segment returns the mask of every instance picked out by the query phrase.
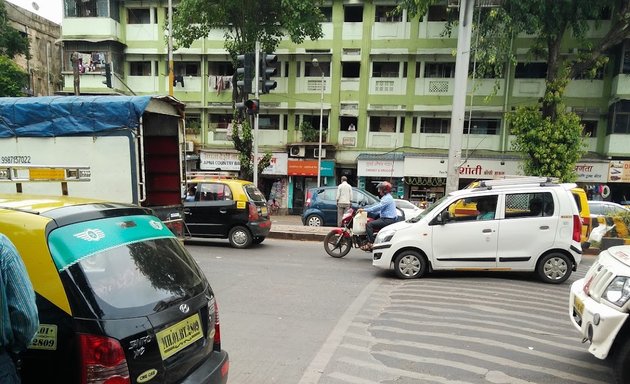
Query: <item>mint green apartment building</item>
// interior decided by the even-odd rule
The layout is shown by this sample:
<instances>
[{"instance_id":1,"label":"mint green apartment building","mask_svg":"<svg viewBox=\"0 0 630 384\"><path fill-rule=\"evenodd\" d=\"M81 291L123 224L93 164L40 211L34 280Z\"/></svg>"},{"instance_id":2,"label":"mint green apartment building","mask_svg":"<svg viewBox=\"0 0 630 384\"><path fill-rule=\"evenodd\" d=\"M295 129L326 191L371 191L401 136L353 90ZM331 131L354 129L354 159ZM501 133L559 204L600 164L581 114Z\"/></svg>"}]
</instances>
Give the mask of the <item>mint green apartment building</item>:
<instances>
[{"instance_id":1,"label":"mint green apartment building","mask_svg":"<svg viewBox=\"0 0 630 384\"><path fill-rule=\"evenodd\" d=\"M354 184L374 192L377 181L391 180L398 195L417 203L438 198L444 193L454 84L456 35L443 37L447 5L432 7L422 19L389 15L395 1L328 1L322 10L327 20L322 23L323 39L295 45L287 39L277 48L277 88L268 94L261 95L258 138L259 152L272 152L272 163L259 178L259 188L290 212L299 214L308 200L308 189L316 186L318 168L323 185L336 185L343 174ZM165 37L168 10L167 1L65 0L65 14L62 24L64 92L73 92L72 52L81 54L81 94L169 94L167 41ZM566 92L566 105L584 121L588 152L577 165L578 181L593 199L630 200L630 40L616 48L612 60L596 79L571 80ZM232 109L233 66L224 48L223 31L217 30L188 48L177 48L173 53L176 80L173 95L187 104L186 152L190 169L235 172L240 168L230 137ZM519 105L535 103L543 94L546 62L528 62L527 49L531 40L523 34L512 43L520 63L509 66L504 79L469 79L462 152L461 187L474 180L521 173L519 155L510 150L511 137L503 115ZM299 126L305 121L322 130L321 155L318 142L304 142ZM104 87L104 63L113 65L113 89ZM589 36L595 39L604 36L611 22L605 21ZM574 55L578 48L569 38L563 47L563 54Z\"/></svg>"}]
</instances>

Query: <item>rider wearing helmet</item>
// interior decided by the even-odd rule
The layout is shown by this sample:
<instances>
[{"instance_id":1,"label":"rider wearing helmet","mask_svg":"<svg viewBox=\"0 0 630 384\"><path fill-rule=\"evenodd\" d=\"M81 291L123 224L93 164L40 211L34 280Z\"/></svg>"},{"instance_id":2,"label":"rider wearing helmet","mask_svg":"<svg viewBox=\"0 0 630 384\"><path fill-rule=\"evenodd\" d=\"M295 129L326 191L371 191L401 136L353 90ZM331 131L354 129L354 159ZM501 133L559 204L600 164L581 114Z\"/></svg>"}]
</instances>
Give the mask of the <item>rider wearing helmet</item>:
<instances>
[{"instance_id":1,"label":"rider wearing helmet","mask_svg":"<svg viewBox=\"0 0 630 384\"><path fill-rule=\"evenodd\" d=\"M375 238L374 231L382 228L397 221L397 215L396 206L392 196L391 195L392 186L388 181L383 181L377 185L377 189L381 197L380 202L370 207L359 209L359 211L365 210L368 213L379 212L379 219L366 223L366 235L369 242L361 248L364 250L371 250Z\"/></svg>"}]
</instances>

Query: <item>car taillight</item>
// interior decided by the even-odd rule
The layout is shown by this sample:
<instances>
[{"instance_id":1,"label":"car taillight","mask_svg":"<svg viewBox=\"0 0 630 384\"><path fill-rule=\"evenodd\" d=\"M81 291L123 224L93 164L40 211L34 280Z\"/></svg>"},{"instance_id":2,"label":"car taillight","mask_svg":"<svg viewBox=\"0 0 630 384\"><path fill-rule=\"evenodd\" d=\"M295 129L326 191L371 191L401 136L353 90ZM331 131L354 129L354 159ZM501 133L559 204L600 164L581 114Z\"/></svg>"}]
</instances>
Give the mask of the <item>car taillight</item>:
<instances>
[{"instance_id":1,"label":"car taillight","mask_svg":"<svg viewBox=\"0 0 630 384\"><path fill-rule=\"evenodd\" d=\"M255 221L259 219L258 209L256 205L252 203L250 203L248 204L249 208L248 213L249 211L249 221Z\"/></svg>"},{"instance_id":2,"label":"car taillight","mask_svg":"<svg viewBox=\"0 0 630 384\"><path fill-rule=\"evenodd\" d=\"M594 277L594 275L587 280L583 287L583 292L587 295L589 295L590 287Z\"/></svg>"},{"instance_id":3,"label":"car taillight","mask_svg":"<svg viewBox=\"0 0 630 384\"><path fill-rule=\"evenodd\" d=\"M83 384L130 384L129 372L125 356L124 351L119 341L108 337L88 334L79 334L79 347L81 359L81 375Z\"/></svg>"},{"instance_id":4,"label":"car taillight","mask_svg":"<svg viewBox=\"0 0 630 384\"><path fill-rule=\"evenodd\" d=\"M581 242L582 222L579 216L574 214L573 219L573 240L577 242Z\"/></svg>"},{"instance_id":5,"label":"car taillight","mask_svg":"<svg viewBox=\"0 0 630 384\"><path fill-rule=\"evenodd\" d=\"M208 335L213 337L213 350L217 351L221 351L221 339L220 326L218 306L216 300L213 296L208 304L209 322L209 326L213 327L214 332L209 332ZM211 321L214 317L214 322Z\"/></svg>"}]
</instances>

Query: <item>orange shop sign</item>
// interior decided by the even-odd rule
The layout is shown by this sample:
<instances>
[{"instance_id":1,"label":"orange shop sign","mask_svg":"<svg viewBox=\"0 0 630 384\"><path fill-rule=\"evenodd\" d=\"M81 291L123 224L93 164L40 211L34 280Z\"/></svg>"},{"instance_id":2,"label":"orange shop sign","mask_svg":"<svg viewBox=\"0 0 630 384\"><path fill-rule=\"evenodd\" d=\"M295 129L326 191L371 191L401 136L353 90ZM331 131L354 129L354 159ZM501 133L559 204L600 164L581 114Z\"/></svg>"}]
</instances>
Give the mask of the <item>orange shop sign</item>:
<instances>
[{"instance_id":1,"label":"orange shop sign","mask_svg":"<svg viewBox=\"0 0 630 384\"><path fill-rule=\"evenodd\" d=\"M317 176L318 170L318 160L293 160L289 159L288 164L287 175L292 176Z\"/></svg>"}]
</instances>

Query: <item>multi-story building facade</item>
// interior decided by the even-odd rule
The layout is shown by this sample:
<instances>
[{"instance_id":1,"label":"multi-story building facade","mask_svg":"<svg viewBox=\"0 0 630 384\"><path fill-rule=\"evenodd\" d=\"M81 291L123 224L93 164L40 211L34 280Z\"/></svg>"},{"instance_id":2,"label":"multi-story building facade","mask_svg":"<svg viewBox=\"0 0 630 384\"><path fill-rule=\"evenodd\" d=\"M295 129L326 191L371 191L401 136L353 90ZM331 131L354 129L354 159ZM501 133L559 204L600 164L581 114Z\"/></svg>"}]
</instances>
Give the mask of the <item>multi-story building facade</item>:
<instances>
[{"instance_id":1,"label":"multi-story building facade","mask_svg":"<svg viewBox=\"0 0 630 384\"><path fill-rule=\"evenodd\" d=\"M28 73L29 78L28 85L24 93L30 96L42 96L53 95L62 89L61 66L61 46L59 42L61 35L61 26L11 3L1 0L7 12L8 24L25 36L29 38L31 58L27 59L23 54L14 58L15 62Z\"/></svg>"},{"instance_id":2,"label":"multi-story building facade","mask_svg":"<svg viewBox=\"0 0 630 384\"><path fill-rule=\"evenodd\" d=\"M261 152L273 152L272 164L259 179L260 188L290 210L301 211L307 188L316 184L319 158L318 142L304 142L299 126L305 121L323 129L320 174L324 185L334 185L342 174L358 186L374 191L375 182L385 179L392 181L398 194L416 202L440 197L444 193L454 82L456 36L443 37L447 5L431 7L426 17L389 16L395 1L334 1L321 8L327 19L322 23L323 39L295 45L287 39L277 48L277 88L269 94L261 95L258 140ZM164 37L168 11L165 1L66 0L63 26L65 91L72 92L73 82L70 54L80 52L87 69L81 74L82 93L107 93L166 94L169 90L167 41ZM598 78L572 80L566 90L566 105L582 117L587 135L585 142L589 152L577 166L578 180L594 198L603 196L617 200L630 200L630 125L630 41L616 48L613 59ZM464 132L460 176L462 186L475 179L521 173L519 155L510 151L511 136L503 115L517 106L534 103L544 94L546 62L528 62L526 54L532 36L517 37L512 45L521 62L508 68L503 79L469 79ZM176 79L173 96L187 103L188 147L199 156L198 169L237 171L239 166L230 138L232 109L232 63L223 46L223 31L217 30L187 48L178 48L173 54ZM110 62L114 72L113 91L103 87L103 63ZM590 32L592 39L602 38L611 22L605 21ZM574 55L579 47L569 38L563 48L565 55Z\"/></svg>"}]
</instances>

